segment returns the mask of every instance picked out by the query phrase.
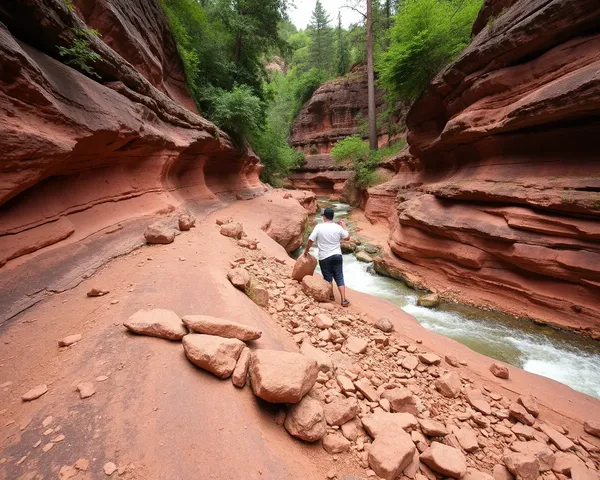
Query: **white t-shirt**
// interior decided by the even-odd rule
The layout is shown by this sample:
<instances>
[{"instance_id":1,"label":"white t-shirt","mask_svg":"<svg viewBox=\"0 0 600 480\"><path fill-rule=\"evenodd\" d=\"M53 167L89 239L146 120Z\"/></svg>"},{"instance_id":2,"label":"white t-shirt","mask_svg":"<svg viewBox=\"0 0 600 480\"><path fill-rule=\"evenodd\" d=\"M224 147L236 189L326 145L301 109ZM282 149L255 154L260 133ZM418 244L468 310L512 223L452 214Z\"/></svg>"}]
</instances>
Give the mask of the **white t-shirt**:
<instances>
[{"instance_id":1,"label":"white t-shirt","mask_svg":"<svg viewBox=\"0 0 600 480\"><path fill-rule=\"evenodd\" d=\"M318 248L318 259L323 260L333 255L342 254L340 243L341 239L346 239L350 236L346 230L336 223L330 222L326 222L321 224L316 225L309 238L311 240L315 242Z\"/></svg>"}]
</instances>

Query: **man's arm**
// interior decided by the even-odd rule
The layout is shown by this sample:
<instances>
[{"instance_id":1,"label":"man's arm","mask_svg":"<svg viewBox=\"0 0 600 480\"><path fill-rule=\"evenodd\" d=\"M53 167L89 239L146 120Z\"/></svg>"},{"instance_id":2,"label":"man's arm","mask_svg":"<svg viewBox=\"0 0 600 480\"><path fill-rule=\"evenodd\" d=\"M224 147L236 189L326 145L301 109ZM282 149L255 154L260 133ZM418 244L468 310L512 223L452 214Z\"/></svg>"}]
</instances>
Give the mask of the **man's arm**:
<instances>
[{"instance_id":1,"label":"man's arm","mask_svg":"<svg viewBox=\"0 0 600 480\"><path fill-rule=\"evenodd\" d=\"M350 240L350 234L346 225L344 221L343 220L339 220L338 223L338 225L342 227L344 231L342 235L342 239L345 240Z\"/></svg>"},{"instance_id":2,"label":"man's arm","mask_svg":"<svg viewBox=\"0 0 600 480\"><path fill-rule=\"evenodd\" d=\"M309 254L309 251L313 244L314 243L313 240L311 240L309 239L306 246L303 254L306 256L310 255Z\"/></svg>"},{"instance_id":3,"label":"man's arm","mask_svg":"<svg viewBox=\"0 0 600 480\"><path fill-rule=\"evenodd\" d=\"M316 240L317 239L318 231L318 226L319 225L315 226L309 238L303 254L307 257L309 255L309 251L312 246Z\"/></svg>"}]
</instances>

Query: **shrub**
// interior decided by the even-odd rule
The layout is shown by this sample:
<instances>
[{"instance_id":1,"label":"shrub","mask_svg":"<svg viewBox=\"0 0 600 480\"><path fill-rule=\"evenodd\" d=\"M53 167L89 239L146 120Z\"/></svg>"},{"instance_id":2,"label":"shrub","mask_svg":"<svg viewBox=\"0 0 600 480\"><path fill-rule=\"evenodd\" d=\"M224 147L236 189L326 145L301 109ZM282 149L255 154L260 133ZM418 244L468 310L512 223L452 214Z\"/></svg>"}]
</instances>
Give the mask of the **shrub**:
<instances>
[{"instance_id":1,"label":"shrub","mask_svg":"<svg viewBox=\"0 0 600 480\"><path fill-rule=\"evenodd\" d=\"M64 64L72 66L86 74L100 79L100 77L95 71L92 66L94 63L102 61L102 57L91 49L89 40L91 36L101 37L100 33L94 29L73 29L74 37L69 47L58 46L58 51L60 56L68 57Z\"/></svg>"}]
</instances>

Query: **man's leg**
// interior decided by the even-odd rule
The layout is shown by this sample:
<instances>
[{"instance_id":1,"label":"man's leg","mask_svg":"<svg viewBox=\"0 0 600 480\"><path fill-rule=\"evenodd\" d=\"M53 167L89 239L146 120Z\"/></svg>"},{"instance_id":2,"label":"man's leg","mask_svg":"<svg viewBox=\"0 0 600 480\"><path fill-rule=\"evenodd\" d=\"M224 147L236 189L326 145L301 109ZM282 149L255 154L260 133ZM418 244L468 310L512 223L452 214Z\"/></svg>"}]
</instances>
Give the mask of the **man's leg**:
<instances>
[{"instance_id":1,"label":"man's leg","mask_svg":"<svg viewBox=\"0 0 600 480\"><path fill-rule=\"evenodd\" d=\"M342 255L336 255L333 266L333 276L340 292L342 305L347 305L345 284L343 274L343 259Z\"/></svg>"},{"instance_id":2,"label":"man's leg","mask_svg":"<svg viewBox=\"0 0 600 480\"><path fill-rule=\"evenodd\" d=\"M320 259L319 263L323 277L331 286L331 293L330 300L335 300L333 293L333 283L332 285L333 277L333 270L331 261L331 257L321 260Z\"/></svg>"}]
</instances>

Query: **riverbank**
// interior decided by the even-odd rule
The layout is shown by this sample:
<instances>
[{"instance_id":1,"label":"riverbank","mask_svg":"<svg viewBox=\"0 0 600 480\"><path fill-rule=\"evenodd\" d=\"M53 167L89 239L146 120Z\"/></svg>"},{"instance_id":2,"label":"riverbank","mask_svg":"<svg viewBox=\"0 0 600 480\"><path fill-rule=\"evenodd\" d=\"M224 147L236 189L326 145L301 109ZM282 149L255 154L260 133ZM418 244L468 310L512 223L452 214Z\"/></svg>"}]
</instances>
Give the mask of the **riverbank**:
<instances>
[{"instance_id":1,"label":"riverbank","mask_svg":"<svg viewBox=\"0 0 600 480\"><path fill-rule=\"evenodd\" d=\"M310 312L325 310L338 322L351 316L350 332L368 339L366 354L347 354L360 369L362 379L370 370L386 373L390 384L394 382L392 372L403 368L386 360L386 371L374 367L395 348L394 356L412 346L412 351L455 356L464 363L455 368L447 364L406 372L406 384L420 390L429 415L449 424L475 430L483 441L488 428L498 454L487 456L495 461L515 437L495 445L497 434L492 428L472 426L472 420L460 420L445 406L436 417L432 408L436 402L462 411L471 411L463 392L468 388L480 388L496 413L522 395L534 394L540 405L539 423L559 425L581 450L580 437L600 448L600 441L583 432L583 421L600 418L600 402L554 381L508 366L510 380L500 380L489 372L491 360L448 338L424 329L409 315L390 302L353 291L351 308L319 306L308 300L285 304L284 310L262 309L228 283L227 276L232 260L265 255L271 272L260 277L285 280L274 258L286 259L286 252L262 229L274 216L290 223L299 220L284 214L295 200L281 198L282 192L273 192L255 199L237 202L198 218L196 228L177 237L172 245L143 246L114 260L75 287L41 301L0 328L0 400L3 406L0 459L7 458L0 470L8 479L31 473L51 477L62 467L83 458L92 460L86 479L102 476L102 465L110 460L123 468L122 478L193 478L200 468L206 478L321 478L332 469L338 474L364 475L363 452L354 445L349 452L330 456L318 445L308 445L293 439L272 420L277 409L256 400L248 388L241 390L191 366L183 356L180 344L126 334L121 323L139 308L167 308L180 314L199 313L228 318L260 328L264 335L251 347L297 351L294 328L302 328L311 339L319 335ZM219 234L215 219L229 216L242 223L249 238L257 238L261 250L254 253ZM455 371L464 383L462 396L455 400L444 399L432 388L436 374ZM383 316L391 320L396 331L388 336L390 348L378 346L372 324ZM49 392L34 402L24 404L20 398L29 388L44 383L48 385ZM94 382L96 394L82 401L74 388L81 381ZM56 427L66 438L46 451L39 450L51 442L42 433ZM56 340L79 332L84 339L68 349L58 349ZM93 287L110 290L106 297L86 298L86 292ZM333 384L318 388L317 397L337 388ZM484 468L475 455L468 454L469 465ZM330 341L324 347L316 345L330 355L336 350ZM140 236L142 232L119 231L114 235ZM283 268L291 269L294 260L287 259ZM40 440L44 440L41 447L32 447Z\"/></svg>"}]
</instances>

